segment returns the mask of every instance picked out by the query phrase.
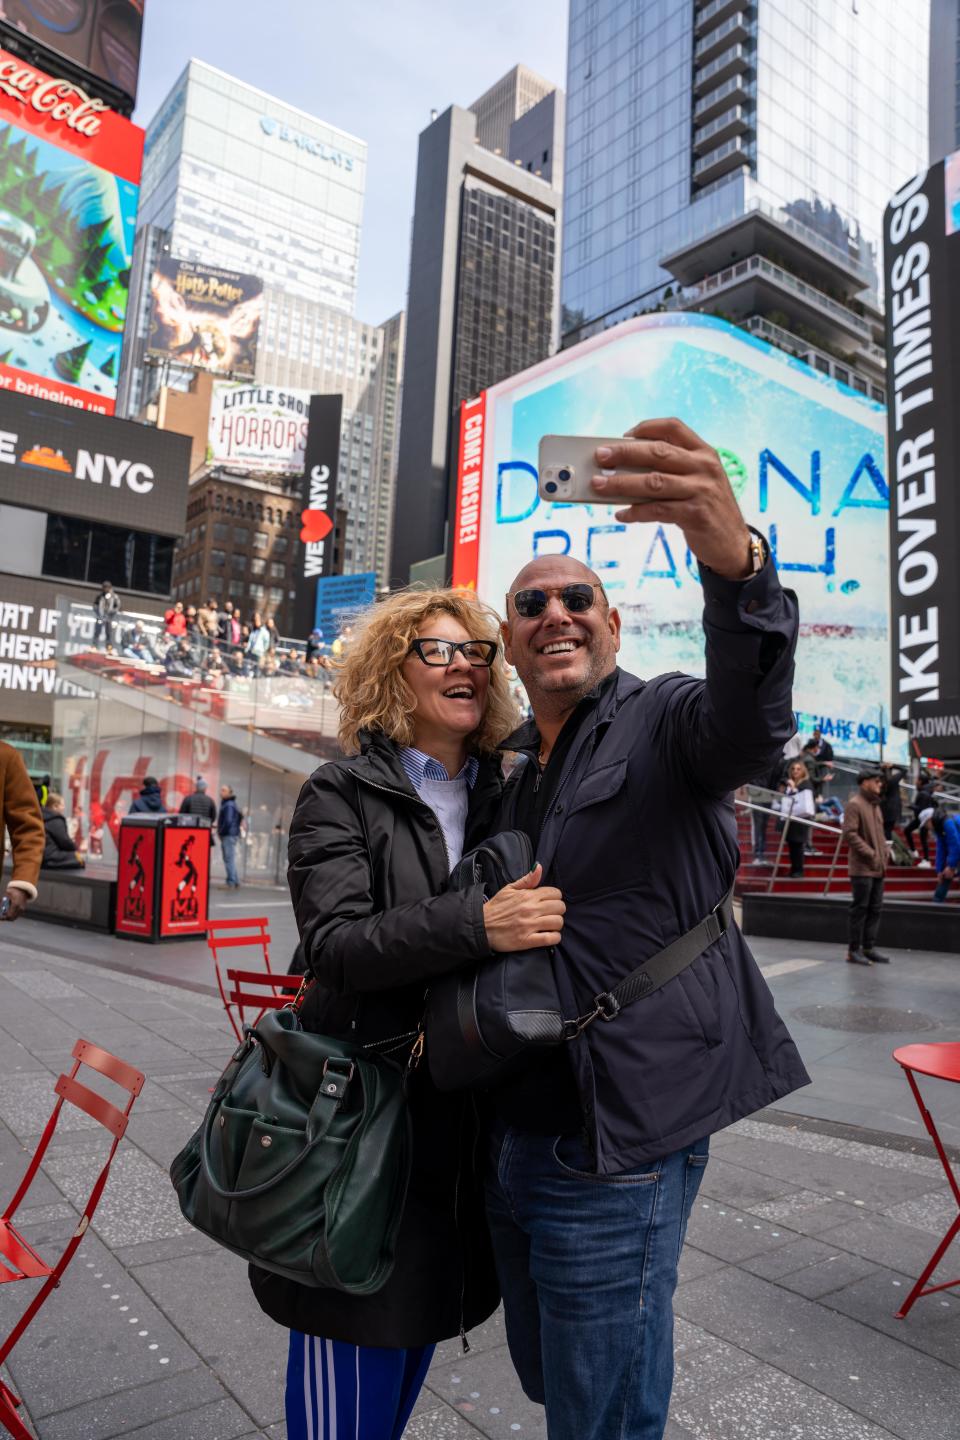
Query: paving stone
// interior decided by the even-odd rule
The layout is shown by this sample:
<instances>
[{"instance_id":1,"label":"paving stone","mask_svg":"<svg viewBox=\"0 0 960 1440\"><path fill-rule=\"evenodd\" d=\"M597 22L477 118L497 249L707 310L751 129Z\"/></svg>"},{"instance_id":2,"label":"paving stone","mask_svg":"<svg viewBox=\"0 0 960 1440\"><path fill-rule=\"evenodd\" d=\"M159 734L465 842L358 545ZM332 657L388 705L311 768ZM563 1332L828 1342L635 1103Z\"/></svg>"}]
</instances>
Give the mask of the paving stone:
<instances>
[{"instance_id":1,"label":"paving stone","mask_svg":"<svg viewBox=\"0 0 960 1440\"><path fill-rule=\"evenodd\" d=\"M936 1157L872 1145L859 1141L823 1134L804 1128L774 1126L750 1119L738 1122L729 1132L745 1138L780 1144L811 1153L832 1155L845 1159L861 1160L877 1168L902 1170L919 1175L942 1175L940 1164Z\"/></svg>"},{"instance_id":2,"label":"paving stone","mask_svg":"<svg viewBox=\"0 0 960 1440\"><path fill-rule=\"evenodd\" d=\"M173 1159L183 1147L197 1128L202 1118L196 1111L177 1105L174 1109L138 1113L134 1110L127 1134L129 1141L155 1161L165 1173Z\"/></svg>"},{"instance_id":3,"label":"paving stone","mask_svg":"<svg viewBox=\"0 0 960 1440\"><path fill-rule=\"evenodd\" d=\"M46 1124L58 1098L54 1089L57 1077L48 1073L38 1074L7 1075L0 1086L0 1116L14 1134L21 1138L39 1136ZM57 1126L58 1133L82 1130L94 1132L103 1131L98 1123L72 1104L63 1104Z\"/></svg>"},{"instance_id":4,"label":"paving stone","mask_svg":"<svg viewBox=\"0 0 960 1440\"><path fill-rule=\"evenodd\" d=\"M476 1440L478 1431L447 1406L442 1405L414 1414L403 1432L402 1440ZM533 1432L526 1431L519 1434L529 1437Z\"/></svg>"},{"instance_id":5,"label":"paving stone","mask_svg":"<svg viewBox=\"0 0 960 1440\"><path fill-rule=\"evenodd\" d=\"M835 1252L822 1260L782 1277L778 1282L786 1288L809 1298L818 1298L830 1295L841 1288L876 1272L876 1264L859 1256L843 1252Z\"/></svg>"},{"instance_id":6,"label":"paving stone","mask_svg":"<svg viewBox=\"0 0 960 1440\"><path fill-rule=\"evenodd\" d=\"M766 1144L755 1141L743 1141L725 1151L725 1157L733 1163L791 1182L798 1188L834 1195L838 1189L844 1192L841 1198L850 1203L859 1200L868 1208L879 1210L929 1191L932 1187L930 1174L921 1166L916 1169L864 1161L856 1156L837 1155L831 1151L808 1151L774 1140ZM882 1156L892 1152L880 1151L877 1147L864 1147ZM830 1140L834 1137L814 1136L815 1139ZM906 1158L922 1161L924 1156Z\"/></svg>"},{"instance_id":7,"label":"paving stone","mask_svg":"<svg viewBox=\"0 0 960 1440\"><path fill-rule=\"evenodd\" d=\"M957 1371L844 1315L742 1271L729 1268L678 1291L675 1304L678 1313L790 1375L905 1440L944 1440L956 1425ZM918 1396L923 1397L923 1432L918 1426ZM682 1412L677 1419L693 1428Z\"/></svg>"},{"instance_id":8,"label":"paving stone","mask_svg":"<svg viewBox=\"0 0 960 1440\"><path fill-rule=\"evenodd\" d=\"M22 969L18 971L8 971L4 976L4 982L11 985L32 998L42 1000L75 1000L84 998L84 992L68 981L50 971L41 969L37 970Z\"/></svg>"},{"instance_id":9,"label":"paving stone","mask_svg":"<svg viewBox=\"0 0 960 1440\"><path fill-rule=\"evenodd\" d=\"M468 1336L469 1354L477 1354L506 1345L506 1335L502 1306L487 1321L471 1330ZM437 1344L433 1365L444 1365L458 1361L461 1356L462 1348L459 1336Z\"/></svg>"},{"instance_id":10,"label":"paving stone","mask_svg":"<svg viewBox=\"0 0 960 1440\"><path fill-rule=\"evenodd\" d=\"M222 1381L227 1390L261 1427L281 1420L289 1333L268 1319L259 1309L250 1289L245 1262L219 1247L210 1252L138 1267L135 1277Z\"/></svg>"},{"instance_id":11,"label":"paving stone","mask_svg":"<svg viewBox=\"0 0 960 1440\"><path fill-rule=\"evenodd\" d=\"M778 1200L764 1203L750 1207L751 1213L760 1219L776 1224L782 1223L795 1230L814 1235L833 1228L844 1221L855 1217L857 1204L848 1204L845 1200L813 1190L800 1190Z\"/></svg>"},{"instance_id":12,"label":"paving stone","mask_svg":"<svg viewBox=\"0 0 960 1440\"><path fill-rule=\"evenodd\" d=\"M726 1203L730 1203L749 1209L764 1201L775 1200L792 1193L797 1187L790 1182L751 1171L727 1161L721 1156L713 1155L704 1173L698 1196L704 1198L720 1198Z\"/></svg>"},{"instance_id":13,"label":"paving stone","mask_svg":"<svg viewBox=\"0 0 960 1440\"><path fill-rule=\"evenodd\" d=\"M192 1411L187 1415L175 1415L138 1428L131 1434L131 1440L188 1440L224 1440L237 1440L250 1434L251 1419L233 1400L225 1399ZM130 1434L129 1429L123 1433Z\"/></svg>"},{"instance_id":14,"label":"paving stone","mask_svg":"<svg viewBox=\"0 0 960 1440\"><path fill-rule=\"evenodd\" d=\"M697 1249L687 1241L682 1248L678 1269L678 1283L682 1284L690 1280L699 1278L723 1266L724 1261Z\"/></svg>"},{"instance_id":15,"label":"paving stone","mask_svg":"<svg viewBox=\"0 0 960 1440\"><path fill-rule=\"evenodd\" d=\"M928 1232L939 1239L945 1234L957 1215L957 1205L945 1182L943 1188L914 1198L883 1210L884 1215L894 1220Z\"/></svg>"},{"instance_id":16,"label":"paving stone","mask_svg":"<svg viewBox=\"0 0 960 1440\"><path fill-rule=\"evenodd\" d=\"M191 1228L183 1234L165 1239L144 1242L114 1248L113 1252L118 1260L125 1268L134 1271L140 1266L202 1253L214 1253L219 1248L214 1242L197 1230Z\"/></svg>"},{"instance_id":17,"label":"paving stone","mask_svg":"<svg viewBox=\"0 0 960 1440\"><path fill-rule=\"evenodd\" d=\"M760 1363L755 1357L681 1318L675 1322L674 1345L675 1373L672 1405L676 1410L684 1400L693 1400L708 1390L744 1375Z\"/></svg>"},{"instance_id":18,"label":"paving stone","mask_svg":"<svg viewBox=\"0 0 960 1440\"><path fill-rule=\"evenodd\" d=\"M760 1277L773 1280L826 1260L837 1252L824 1242L810 1237L800 1237L773 1251L749 1258L742 1262L741 1267Z\"/></svg>"},{"instance_id":19,"label":"paving stone","mask_svg":"<svg viewBox=\"0 0 960 1440\"><path fill-rule=\"evenodd\" d=\"M191 1228L180 1212L175 1193L164 1170L146 1155L131 1146L121 1147L115 1157L107 1184L92 1222L92 1228L109 1246L114 1247L182 1235ZM104 1155L72 1151L49 1158L45 1168L70 1201L81 1210L102 1167Z\"/></svg>"},{"instance_id":20,"label":"paving stone","mask_svg":"<svg viewBox=\"0 0 960 1440\"><path fill-rule=\"evenodd\" d=\"M890 1440L890 1432L864 1420L853 1411L769 1366L763 1366L734 1385L712 1391L698 1400L682 1401L674 1409L677 1420L697 1440ZM929 1433L923 1438L918 1430L911 1440L934 1440Z\"/></svg>"},{"instance_id":21,"label":"paving stone","mask_svg":"<svg viewBox=\"0 0 960 1440\"><path fill-rule=\"evenodd\" d=\"M543 1408L527 1399L505 1351L501 1349L464 1357L453 1363L433 1365L427 1377L427 1388L450 1406L460 1416L493 1440L546 1440L546 1428Z\"/></svg>"},{"instance_id":22,"label":"paving stone","mask_svg":"<svg viewBox=\"0 0 960 1440\"><path fill-rule=\"evenodd\" d=\"M887 1217L875 1217L866 1213L857 1219L832 1229L826 1238L826 1243L836 1248L849 1251L902 1274L917 1276L922 1272L936 1247L934 1239L929 1233L901 1223ZM950 1267L949 1251L933 1279L950 1279L954 1276L941 1272Z\"/></svg>"},{"instance_id":23,"label":"paving stone","mask_svg":"<svg viewBox=\"0 0 960 1440\"><path fill-rule=\"evenodd\" d=\"M757 1220L753 1215L715 1201L702 1201L698 1199L690 1218L687 1234L690 1241L696 1248L729 1263L737 1263L749 1257L785 1244L796 1237L787 1228Z\"/></svg>"},{"instance_id":24,"label":"paving stone","mask_svg":"<svg viewBox=\"0 0 960 1440\"><path fill-rule=\"evenodd\" d=\"M901 1344L911 1346L960 1369L960 1288L918 1298L905 1320L896 1319L896 1314L915 1282L887 1269L875 1269L872 1274L826 1296L824 1303L835 1310L859 1320L890 1336Z\"/></svg>"},{"instance_id":25,"label":"paving stone","mask_svg":"<svg viewBox=\"0 0 960 1440\"><path fill-rule=\"evenodd\" d=\"M138 1427L175 1417L180 1427L180 1437L185 1440L193 1413L227 1398L218 1380L206 1366L199 1364L183 1373L118 1391L45 1417L43 1424L43 1440L105 1440L110 1440Z\"/></svg>"}]
</instances>

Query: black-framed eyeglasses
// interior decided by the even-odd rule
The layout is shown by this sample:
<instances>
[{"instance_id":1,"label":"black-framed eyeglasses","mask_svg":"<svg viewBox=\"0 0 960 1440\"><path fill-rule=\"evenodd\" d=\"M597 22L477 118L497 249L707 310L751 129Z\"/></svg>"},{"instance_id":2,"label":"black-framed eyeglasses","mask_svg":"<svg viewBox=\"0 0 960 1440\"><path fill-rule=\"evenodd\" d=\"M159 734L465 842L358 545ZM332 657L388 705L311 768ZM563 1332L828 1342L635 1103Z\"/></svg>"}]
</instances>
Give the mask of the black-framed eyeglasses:
<instances>
[{"instance_id":1,"label":"black-framed eyeglasses","mask_svg":"<svg viewBox=\"0 0 960 1440\"><path fill-rule=\"evenodd\" d=\"M572 614L584 613L594 606L598 589L601 593L604 587L598 582L574 582L562 587L521 589L508 595L508 599L512 599L517 614L523 618L535 618L544 612L551 596L558 596L565 609Z\"/></svg>"},{"instance_id":2,"label":"black-framed eyeglasses","mask_svg":"<svg viewBox=\"0 0 960 1440\"><path fill-rule=\"evenodd\" d=\"M463 642L453 642L442 638L424 637L413 641L408 654L416 654L423 663L430 666L445 667L451 663L456 652L461 652L470 665L476 667L491 667L498 651L498 642L491 640L470 640Z\"/></svg>"}]
</instances>

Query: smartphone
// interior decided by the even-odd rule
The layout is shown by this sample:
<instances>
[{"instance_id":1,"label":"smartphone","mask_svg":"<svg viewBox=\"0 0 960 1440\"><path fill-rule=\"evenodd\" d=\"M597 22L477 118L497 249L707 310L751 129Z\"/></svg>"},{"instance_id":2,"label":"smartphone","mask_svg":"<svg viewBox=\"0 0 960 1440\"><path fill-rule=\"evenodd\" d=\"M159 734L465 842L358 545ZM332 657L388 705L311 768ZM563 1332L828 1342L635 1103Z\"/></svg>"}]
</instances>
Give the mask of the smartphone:
<instances>
[{"instance_id":1,"label":"smartphone","mask_svg":"<svg viewBox=\"0 0 960 1440\"><path fill-rule=\"evenodd\" d=\"M0 919L5 919L7 918L11 908L11 902L9 896L5 895L0 903Z\"/></svg>"},{"instance_id":2,"label":"smartphone","mask_svg":"<svg viewBox=\"0 0 960 1440\"><path fill-rule=\"evenodd\" d=\"M600 496L591 486L592 477L601 471L594 455L598 447L622 444L624 437L574 436L546 435L541 438L539 446L538 475L538 493L541 499L557 502L631 505L638 502L635 497L610 492Z\"/></svg>"}]
</instances>

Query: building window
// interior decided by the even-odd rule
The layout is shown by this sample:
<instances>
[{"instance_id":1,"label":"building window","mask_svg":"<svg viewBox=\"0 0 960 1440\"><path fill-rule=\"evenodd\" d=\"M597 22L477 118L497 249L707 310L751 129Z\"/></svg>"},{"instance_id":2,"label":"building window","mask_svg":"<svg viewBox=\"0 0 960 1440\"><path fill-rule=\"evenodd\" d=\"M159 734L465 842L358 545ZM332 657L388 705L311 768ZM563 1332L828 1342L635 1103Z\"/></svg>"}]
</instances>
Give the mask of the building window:
<instances>
[{"instance_id":1,"label":"building window","mask_svg":"<svg viewBox=\"0 0 960 1440\"><path fill-rule=\"evenodd\" d=\"M97 585L108 578L117 589L129 589L151 594L169 594L171 590L175 537L153 535L120 527L91 522L75 517L49 514L47 518L42 573L47 576Z\"/></svg>"},{"instance_id":2,"label":"building window","mask_svg":"<svg viewBox=\"0 0 960 1440\"><path fill-rule=\"evenodd\" d=\"M234 527L233 534L233 540L236 545L247 545L249 542L249 530L244 527Z\"/></svg>"},{"instance_id":3,"label":"building window","mask_svg":"<svg viewBox=\"0 0 960 1440\"><path fill-rule=\"evenodd\" d=\"M222 568L225 562L225 551L218 549L212 549L210 553L210 561L213 566Z\"/></svg>"},{"instance_id":4,"label":"building window","mask_svg":"<svg viewBox=\"0 0 960 1440\"><path fill-rule=\"evenodd\" d=\"M273 553L276 555L282 555L287 553L288 547L288 537L284 536L279 536L274 539Z\"/></svg>"},{"instance_id":5,"label":"building window","mask_svg":"<svg viewBox=\"0 0 960 1440\"><path fill-rule=\"evenodd\" d=\"M282 605L284 598L284 592L282 587L271 587L269 591L269 598L272 605L277 606Z\"/></svg>"},{"instance_id":6,"label":"building window","mask_svg":"<svg viewBox=\"0 0 960 1440\"><path fill-rule=\"evenodd\" d=\"M263 558L253 558L250 562L250 573L254 575L261 575L265 574L266 562Z\"/></svg>"},{"instance_id":7,"label":"building window","mask_svg":"<svg viewBox=\"0 0 960 1440\"><path fill-rule=\"evenodd\" d=\"M272 562L270 568L270 574L272 578L279 579L285 578L285 567L283 563Z\"/></svg>"},{"instance_id":8,"label":"building window","mask_svg":"<svg viewBox=\"0 0 960 1440\"><path fill-rule=\"evenodd\" d=\"M223 577L219 575L210 575L208 578L208 589L211 596L218 596L222 594L223 590Z\"/></svg>"},{"instance_id":9,"label":"building window","mask_svg":"<svg viewBox=\"0 0 960 1440\"><path fill-rule=\"evenodd\" d=\"M231 570L234 575L243 576L247 573L248 559L244 554L233 554L231 557Z\"/></svg>"},{"instance_id":10,"label":"building window","mask_svg":"<svg viewBox=\"0 0 960 1440\"><path fill-rule=\"evenodd\" d=\"M260 550L267 550L269 543L269 538L267 533L262 531L254 532L253 541L254 548Z\"/></svg>"},{"instance_id":11,"label":"building window","mask_svg":"<svg viewBox=\"0 0 960 1440\"><path fill-rule=\"evenodd\" d=\"M224 543L228 541L230 530L229 526L223 522L216 522L213 527L213 538L216 543Z\"/></svg>"}]
</instances>

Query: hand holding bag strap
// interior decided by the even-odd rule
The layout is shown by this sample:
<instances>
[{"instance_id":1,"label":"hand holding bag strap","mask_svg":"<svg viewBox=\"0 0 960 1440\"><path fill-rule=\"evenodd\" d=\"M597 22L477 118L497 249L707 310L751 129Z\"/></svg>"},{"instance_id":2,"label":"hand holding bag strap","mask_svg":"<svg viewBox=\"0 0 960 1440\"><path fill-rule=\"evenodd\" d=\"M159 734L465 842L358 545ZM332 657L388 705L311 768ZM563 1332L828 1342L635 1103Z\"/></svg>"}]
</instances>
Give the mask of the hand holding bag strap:
<instances>
[{"instance_id":1,"label":"hand holding bag strap","mask_svg":"<svg viewBox=\"0 0 960 1440\"><path fill-rule=\"evenodd\" d=\"M354 1067L350 1062L347 1076L331 1070L329 1060L324 1066L324 1075L308 1116L305 1134L306 1143L298 1155L267 1181L244 1190L231 1190L221 1185L214 1175L209 1153L211 1134L219 1107L213 1104L209 1105L202 1129L200 1155L204 1177L213 1192L225 1200L249 1199L267 1192L298 1168L316 1146L324 1139L346 1093L348 1084L353 1077Z\"/></svg>"}]
</instances>

